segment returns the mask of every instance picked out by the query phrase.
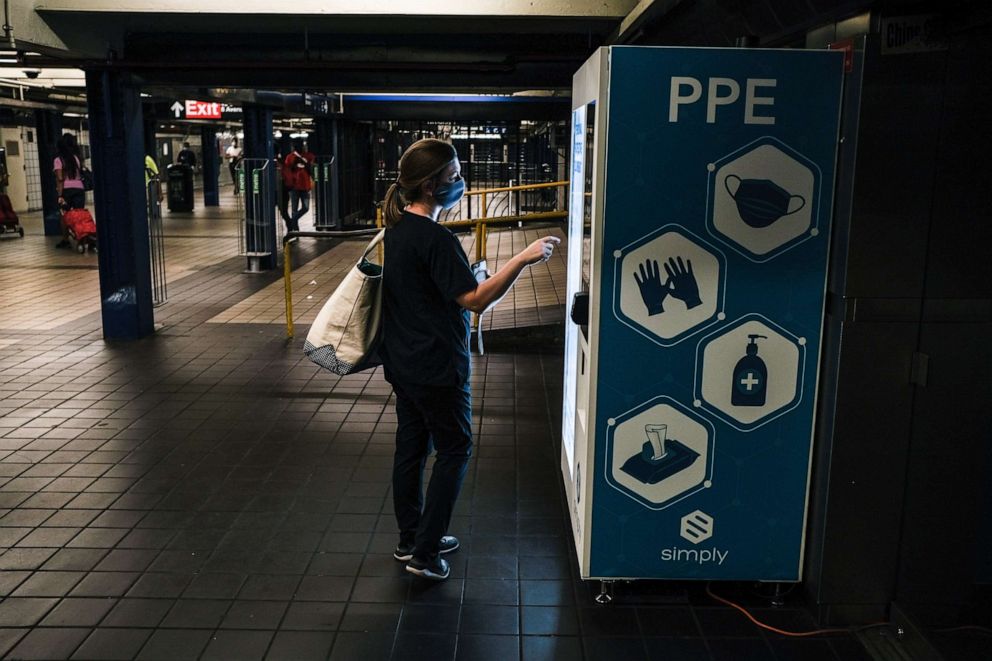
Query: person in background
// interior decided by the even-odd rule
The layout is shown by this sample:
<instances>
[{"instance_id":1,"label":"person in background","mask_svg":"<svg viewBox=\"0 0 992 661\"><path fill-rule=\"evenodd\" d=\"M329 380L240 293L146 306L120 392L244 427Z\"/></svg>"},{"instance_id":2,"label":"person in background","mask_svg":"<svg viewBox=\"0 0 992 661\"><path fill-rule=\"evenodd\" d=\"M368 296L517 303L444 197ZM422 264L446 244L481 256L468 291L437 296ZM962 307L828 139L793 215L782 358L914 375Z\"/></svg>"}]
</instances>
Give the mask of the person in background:
<instances>
[{"instance_id":1,"label":"person in background","mask_svg":"<svg viewBox=\"0 0 992 661\"><path fill-rule=\"evenodd\" d=\"M155 159L150 155L146 155L145 160L145 173L146 191L149 187L150 182L154 179L156 182L156 192L157 202L161 203L164 198L163 188L159 176L159 170Z\"/></svg>"},{"instance_id":2,"label":"person in background","mask_svg":"<svg viewBox=\"0 0 992 661\"><path fill-rule=\"evenodd\" d=\"M380 351L386 378L395 392L397 423L392 483L394 511L400 532L394 558L405 563L408 572L427 579L445 580L451 570L442 555L457 550L460 541L447 532L472 450L472 406L470 380L469 311L482 312L506 295L524 268L549 259L560 240L552 235L541 238L507 261L494 275L478 283L458 238L437 222L440 212L458 205L465 188L455 147L438 139L423 139L410 146L400 160L399 177L388 189L384 203L385 223L382 294L383 315ZM423 475L432 444L437 453L425 499L423 491Z\"/></svg>"},{"instance_id":3,"label":"person in background","mask_svg":"<svg viewBox=\"0 0 992 661\"><path fill-rule=\"evenodd\" d=\"M197 159L195 153L191 148L189 142L183 142L183 148L179 153L177 157L177 161L179 164L186 165L196 170L197 164Z\"/></svg>"},{"instance_id":4,"label":"person in background","mask_svg":"<svg viewBox=\"0 0 992 661\"><path fill-rule=\"evenodd\" d=\"M227 148L225 153L235 190L235 195L240 193L237 175L237 167L241 160L243 152L239 145L238 138L234 137L231 144Z\"/></svg>"},{"instance_id":5,"label":"person in background","mask_svg":"<svg viewBox=\"0 0 992 661\"><path fill-rule=\"evenodd\" d=\"M293 150L286 158L284 162L284 175L291 183L290 193L291 211L288 225L289 231L299 231L299 220L309 211L310 193L313 185L311 173L314 156L311 152L305 151L302 141L296 140L293 144Z\"/></svg>"},{"instance_id":6,"label":"person in background","mask_svg":"<svg viewBox=\"0 0 992 661\"><path fill-rule=\"evenodd\" d=\"M53 169L56 182L56 190L58 197L58 204L61 209L85 209L85 191L81 173L84 164L75 135L67 133L61 136L57 142L56 149L58 155L54 160ZM68 227L64 223L64 214L61 223L63 236L62 240L56 244L57 248L70 248Z\"/></svg>"},{"instance_id":7,"label":"person in background","mask_svg":"<svg viewBox=\"0 0 992 661\"><path fill-rule=\"evenodd\" d=\"M280 214L287 228L287 231L291 230L292 221L289 209L290 192L293 185L293 172L285 167L285 154L283 154L280 143L276 143L276 149L275 160L274 164L279 174L277 181L278 202L277 206Z\"/></svg>"}]
</instances>

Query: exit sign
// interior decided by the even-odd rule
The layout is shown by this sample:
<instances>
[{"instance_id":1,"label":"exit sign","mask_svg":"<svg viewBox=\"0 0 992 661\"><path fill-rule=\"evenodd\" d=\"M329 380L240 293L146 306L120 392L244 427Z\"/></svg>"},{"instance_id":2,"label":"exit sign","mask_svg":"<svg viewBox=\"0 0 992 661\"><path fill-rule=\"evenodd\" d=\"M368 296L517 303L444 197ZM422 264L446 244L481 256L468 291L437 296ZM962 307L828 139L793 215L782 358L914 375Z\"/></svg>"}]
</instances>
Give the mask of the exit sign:
<instances>
[{"instance_id":1,"label":"exit sign","mask_svg":"<svg viewBox=\"0 0 992 661\"><path fill-rule=\"evenodd\" d=\"M219 102L210 102L195 100L188 100L182 101L176 100L169 108L176 120L189 119L215 120L222 119L238 119L243 115L242 107Z\"/></svg>"},{"instance_id":2,"label":"exit sign","mask_svg":"<svg viewBox=\"0 0 992 661\"><path fill-rule=\"evenodd\" d=\"M205 102L194 100L185 100L185 113L187 119L221 119L222 115L222 104L215 102Z\"/></svg>"}]
</instances>

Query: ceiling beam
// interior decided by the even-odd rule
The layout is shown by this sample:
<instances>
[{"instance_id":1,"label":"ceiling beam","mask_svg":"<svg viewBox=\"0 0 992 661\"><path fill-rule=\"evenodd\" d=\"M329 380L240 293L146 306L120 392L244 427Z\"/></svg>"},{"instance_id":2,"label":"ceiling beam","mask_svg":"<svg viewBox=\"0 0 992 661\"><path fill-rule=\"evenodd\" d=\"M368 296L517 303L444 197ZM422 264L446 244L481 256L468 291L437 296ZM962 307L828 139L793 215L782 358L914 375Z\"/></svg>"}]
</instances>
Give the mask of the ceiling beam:
<instances>
[{"instance_id":1,"label":"ceiling beam","mask_svg":"<svg viewBox=\"0 0 992 661\"><path fill-rule=\"evenodd\" d=\"M615 45L635 42L646 24L656 20L667 14L683 1L681 0L640 0L623 19L618 27L607 40L607 45Z\"/></svg>"},{"instance_id":2,"label":"ceiling beam","mask_svg":"<svg viewBox=\"0 0 992 661\"><path fill-rule=\"evenodd\" d=\"M636 0L472 0L468 2L452 2L448 0L408 0L400 4L393 0L295 0L291 3L274 3L269 0L173 0L167 2L150 2L146 0L40 0L34 9L42 13L72 12L99 13L164 14L222 14L243 17L254 15L293 15L297 17L326 16L364 16L385 18L401 16L432 17L502 17L621 18L629 13Z\"/></svg>"}]
</instances>

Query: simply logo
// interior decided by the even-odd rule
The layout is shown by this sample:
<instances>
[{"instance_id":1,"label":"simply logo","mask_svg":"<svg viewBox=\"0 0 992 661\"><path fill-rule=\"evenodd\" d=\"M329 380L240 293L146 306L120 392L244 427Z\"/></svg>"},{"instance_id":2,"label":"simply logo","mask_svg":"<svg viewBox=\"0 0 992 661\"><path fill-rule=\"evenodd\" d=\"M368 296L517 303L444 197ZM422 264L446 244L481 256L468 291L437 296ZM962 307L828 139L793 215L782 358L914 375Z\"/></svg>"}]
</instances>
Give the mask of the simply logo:
<instances>
[{"instance_id":1,"label":"simply logo","mask_svg":"<svg viewBox=\"0 0 992 661\"><path fill-rule=\"evenodd\" d=\"M663 562L669 562L690 563L700 565L711 563L722 565L729 555L729 551L716 548L679 548L675 546L661 550L660 557ZM681 518L680 533L681 537L695 545L707 540L713 536L714 518L698 509Z\"/></svg>"},{"instance_id":2,"label":"simply logo","mask_svg":"<svg viewBox=\"0 0 992 661\"><path fill-rule=\"evenodd\" d=\"M698 544L711 538L713 534L714 520L711 516L698 509L682 517L680 533L681 537L694 544Z\"/></svg>"}]
</instances>

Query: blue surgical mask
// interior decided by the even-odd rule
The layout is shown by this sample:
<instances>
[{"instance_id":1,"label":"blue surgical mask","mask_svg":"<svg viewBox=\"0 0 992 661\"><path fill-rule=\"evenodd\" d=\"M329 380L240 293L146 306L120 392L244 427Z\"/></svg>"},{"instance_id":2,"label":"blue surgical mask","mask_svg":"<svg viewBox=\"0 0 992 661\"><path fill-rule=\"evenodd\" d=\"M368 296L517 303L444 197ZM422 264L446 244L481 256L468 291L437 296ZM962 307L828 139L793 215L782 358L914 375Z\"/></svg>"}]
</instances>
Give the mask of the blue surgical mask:
<instances>
[{"instance_id":1,"label":"blue surgical mask","mask_svg":"<svg viewBox=\"0 0 992 661\"><path fill-rule=\"evenodd\" d=\"M443 185L439 187L434 191L433 196L436 201L441 204L444 210L448 210L454 207L460 201L464 194L465 190L465 180L460 178L458 180Z\"/></svg>"}]
</instances>

